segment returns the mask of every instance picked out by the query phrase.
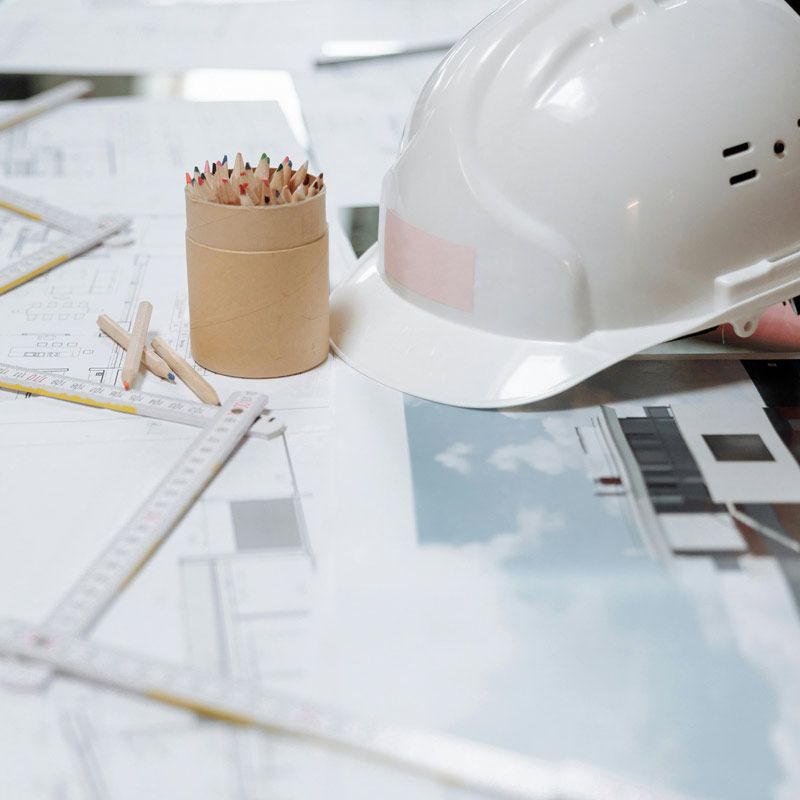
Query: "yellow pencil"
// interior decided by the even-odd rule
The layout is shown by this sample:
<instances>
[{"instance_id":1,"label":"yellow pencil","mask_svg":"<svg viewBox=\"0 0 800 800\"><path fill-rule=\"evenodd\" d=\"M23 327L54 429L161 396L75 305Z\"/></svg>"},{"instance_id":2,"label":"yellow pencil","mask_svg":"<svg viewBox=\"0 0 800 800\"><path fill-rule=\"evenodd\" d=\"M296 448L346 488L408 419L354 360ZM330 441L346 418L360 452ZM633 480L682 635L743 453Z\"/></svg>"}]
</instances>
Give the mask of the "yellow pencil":
<instances>
[{"instance_id":1,"label":"yellow pencil","mask_svg":"<svg viewBox=\"0 0 800 800\"><path fill-rule=\"evenodd\" d=\"M211 385L200 376L187 361L180 356L161 336L155 336L151 343L153 348L164 360L174 372L201 401L214 405L220 405L219 397Z\"/></svg>"},{"instance_id":2,"label":"yellow pencil","mask_svg":"<svg viewBox=\"0 0 800 800\"><path fill-rule=\"evenodd\" d=\"M99 328L102 332L123 349L127 350L129 346L131 335L120 326L106 314L98 316L97 323ZM148 347L145 347L143 353L143 361L146 368L153 374L160 378L171 381L175 381L175 374L171 372L166 362Z\"/></svg>"},{"instance_id":3,"label":"yellow pencil","mask_svg":"<svg viewBox=\"0 0 800 800\"><path fill-rule=\"evenodd\" d=\"M128 347L122 370L122 382L125 389L129 390L135 379L140 367L153 308L151 303L144 301L139 304L132 328Z\"/></svg>"}]
</instances>

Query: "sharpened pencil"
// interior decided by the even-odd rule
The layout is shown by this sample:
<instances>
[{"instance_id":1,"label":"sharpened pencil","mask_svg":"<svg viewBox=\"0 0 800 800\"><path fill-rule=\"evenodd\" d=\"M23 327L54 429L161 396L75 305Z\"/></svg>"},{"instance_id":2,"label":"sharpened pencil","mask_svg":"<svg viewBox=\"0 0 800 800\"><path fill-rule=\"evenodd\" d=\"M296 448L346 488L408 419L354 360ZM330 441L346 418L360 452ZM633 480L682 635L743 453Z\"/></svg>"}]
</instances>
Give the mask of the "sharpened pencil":
<instances>
[{"instance_id":1,"label":"sharpened pencil","mask_svg":"<svg viewBox=\"0 0 800 800\"><path fill-rule=\"evenodd\" d=\"M292 192L294 193L298 187L302 185L306 177L308 169L308 161L305 161L298 170L294 172L289 185Z\"/></svg>"},{"instance_id":2,"label":"sharpened pencil","mask_svg":"<svg viewBox=\"0 0 800 800\"><path fill-rule=\"evenodd\" d=\"M185 173L187 196L192 199L215 203L238 206L272 206L303 202L322 192L325 188L321 171L317 176L308 172L308 160L304 161L297 170L293 170L293 163L287 155L276 167L271 167L268 155L263 152L257 162L245 161L241 153L237 152L231 170L227 154L219 161L204 161L204 172L196 165L191 172Z\"/></svg>"},{"instance_id":3,"label":"sharpened pencil","mask_svg":"<svg viewBox=\"0 0 800 800\"><path fill-rule=\"evenodd\" d=\"M131 335L120 326L105 313L98 317L97 322L99 329L114 342L126 351L129 347ZM169 368L165 361L149 348L145 347L143 351L143 361L146 368L153 374L160 378L170 381L175 381L175 375Z\"/></svg>"},{"instance_id":4,"label":"sharpened pencil","mask_svg":"<svg viewBox=\"0 0 800 800\"><path fill-rule=\"evenodd\" d=\"M148 330L153 308L152 304L147 301L142 301L139 305L131 331L129 344L123 365L122 374L122 382L125 389L129 390L133 384L140 368Z\"/></svg>"},{"instance_id":5,"label":"sharpened pencil","mask_svg":"<svg viewBox=\"0 0 800 800\"><path fill-rule=\"evenodd\" d=\"M161 356L173 371L200 400L211 405L220 405L220 401L216 392L210 384L160 336L155 336L151 344L156 353Z\"/></svg>"},{"instance_id":6,"label":"sharpened pencil","mask_svg":"<svg viewBox=\"0 0 800 800\"><path fill-rule=\"evenodd\" d=\"M255 170L255 177L261 180L269 176L270 164L270 160L266 153L263 153Z\"/></svg>"}]
</instances>

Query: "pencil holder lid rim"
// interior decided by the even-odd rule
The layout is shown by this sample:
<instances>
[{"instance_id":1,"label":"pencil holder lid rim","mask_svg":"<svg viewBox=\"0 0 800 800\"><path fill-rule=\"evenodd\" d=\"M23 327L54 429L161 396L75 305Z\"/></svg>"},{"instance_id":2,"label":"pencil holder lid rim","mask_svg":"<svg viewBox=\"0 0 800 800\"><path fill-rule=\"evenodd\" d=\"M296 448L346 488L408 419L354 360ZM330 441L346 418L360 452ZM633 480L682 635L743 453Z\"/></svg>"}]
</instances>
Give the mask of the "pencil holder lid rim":
<instances>
[{"instance_id":1,"label":"pencil holder lid rim","mask_svg":"<svg viewBox=\"0 0 800 800\"><path fill-rule=\"evenodd\" d=\"M312 240L290 248L282 248L271 250L234 250L210 246L197 241L190 236L188 232L186 234L186 240L194 246L222 254L228 254L238 256L256 257L261 256L275 256L284 253L288 253L317 245L329 237L329 227L326 222L324 231L320 236Z\"/></svg>"}]
</instances>

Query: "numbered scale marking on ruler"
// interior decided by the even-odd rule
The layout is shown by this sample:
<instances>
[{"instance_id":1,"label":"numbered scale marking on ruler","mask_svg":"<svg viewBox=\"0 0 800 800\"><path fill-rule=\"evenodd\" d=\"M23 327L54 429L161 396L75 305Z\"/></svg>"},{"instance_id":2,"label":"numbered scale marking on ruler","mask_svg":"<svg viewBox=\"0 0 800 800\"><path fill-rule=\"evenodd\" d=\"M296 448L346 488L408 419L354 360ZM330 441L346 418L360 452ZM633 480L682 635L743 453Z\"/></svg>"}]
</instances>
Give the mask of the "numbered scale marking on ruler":
<instances>
[{"instance_id":1,"label":"numbered scale marking on ruler","mask_svg":"<svg viewBox=\"0 0 800 800\"><path fill-rule=\"evenodd\" d=\"M127 391L93 381L71 378L58 374L38 372L0 363L0 388L18 392L29 393L93 407L103 408L124 413L200 427L206 427L214 421L219 411L219 407L197 402L137 391ZM285 426L271 414L267 413L246 433L250 437L271 439L284 432Z\"/></svg>"},{"instance_id":2,"label":"numbered scale marking on ruler","mask_svg":"<svg viewBox=\"0 0 800 800\"><path fill-rule=\"evenodd\" d=\"M64 104L90 93L94 87L93 82L86 80L72 80L17 103L10 112L0 115L0 130L5 130Z\"/></svg>"},{"instance_id":3,"label":"numbered scale marking on ruler","mask_svg":"<svg viewBox=\"0 0 800 800\"><path fill-rule=\"evenodd\" d=\"M248 684L197 672L175 664L161 662L13 621L4 620L0 622L0 655L21 659L36 666L185 709L213 719L307 739L473 791L520 800L677 800L675 795L651 790L584 764L565 762L545 762L435 732L373 726L344 714Z\"/></svg>"},{"instance_id":4,"label":"numbered scale marking on ruler","mask_svg":"<svg viewBox=\"0 0 800 800\"><path fill-rule=\"evenodd\" d=\"M65 232L63 237L0 269L0 294L7 292L67 261L92 249L130 224L130 219L120 216L110 216L98 221L77 215L25 195L0 187L0 208L46 224Z\"/></svg>"},{"instance_id":5,"label":"numbered scale marking on ruler","mask_svg":"<svg viewBox=\"0 0 800 800\"><path fill-rule=\"evenodd\" d=\"M110 544L46 620L44 626L47 630L73 634L81 633L90 627L120 590L124 588L157 549L219 470L266 406L267 396L252 392L236 392L219 410L211 426L203 430L178 463L135 513L131 519L116 535Z\"/></svg>"}]
</instances>

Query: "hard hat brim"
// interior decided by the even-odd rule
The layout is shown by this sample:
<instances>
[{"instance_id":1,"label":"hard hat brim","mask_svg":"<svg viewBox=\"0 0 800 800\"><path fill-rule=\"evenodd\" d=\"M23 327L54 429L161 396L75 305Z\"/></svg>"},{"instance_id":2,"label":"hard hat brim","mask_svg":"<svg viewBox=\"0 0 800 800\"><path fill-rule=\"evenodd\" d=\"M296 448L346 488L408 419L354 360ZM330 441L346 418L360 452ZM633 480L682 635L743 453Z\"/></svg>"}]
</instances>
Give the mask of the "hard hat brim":
<instances>
[{"instance_id":1,"label":"hard hat brim","mask_svg":"<svg viewBox=\"0 0 800 800\"><path fill-rule=\"evenodd\" d=\"M494 334L450 321L409 303L391 289L379 273L377 246L363 255L355 272L334 291L331 297L331 341L334 351L351 367L382 384L420 398L451 405L475 408L501 408L523 405L561 393L602 370L645 349L725 321L726 313L673 321L645 327L597 331L577 341L563 342L536 341Z\"/></svg>"}]
</instances>

